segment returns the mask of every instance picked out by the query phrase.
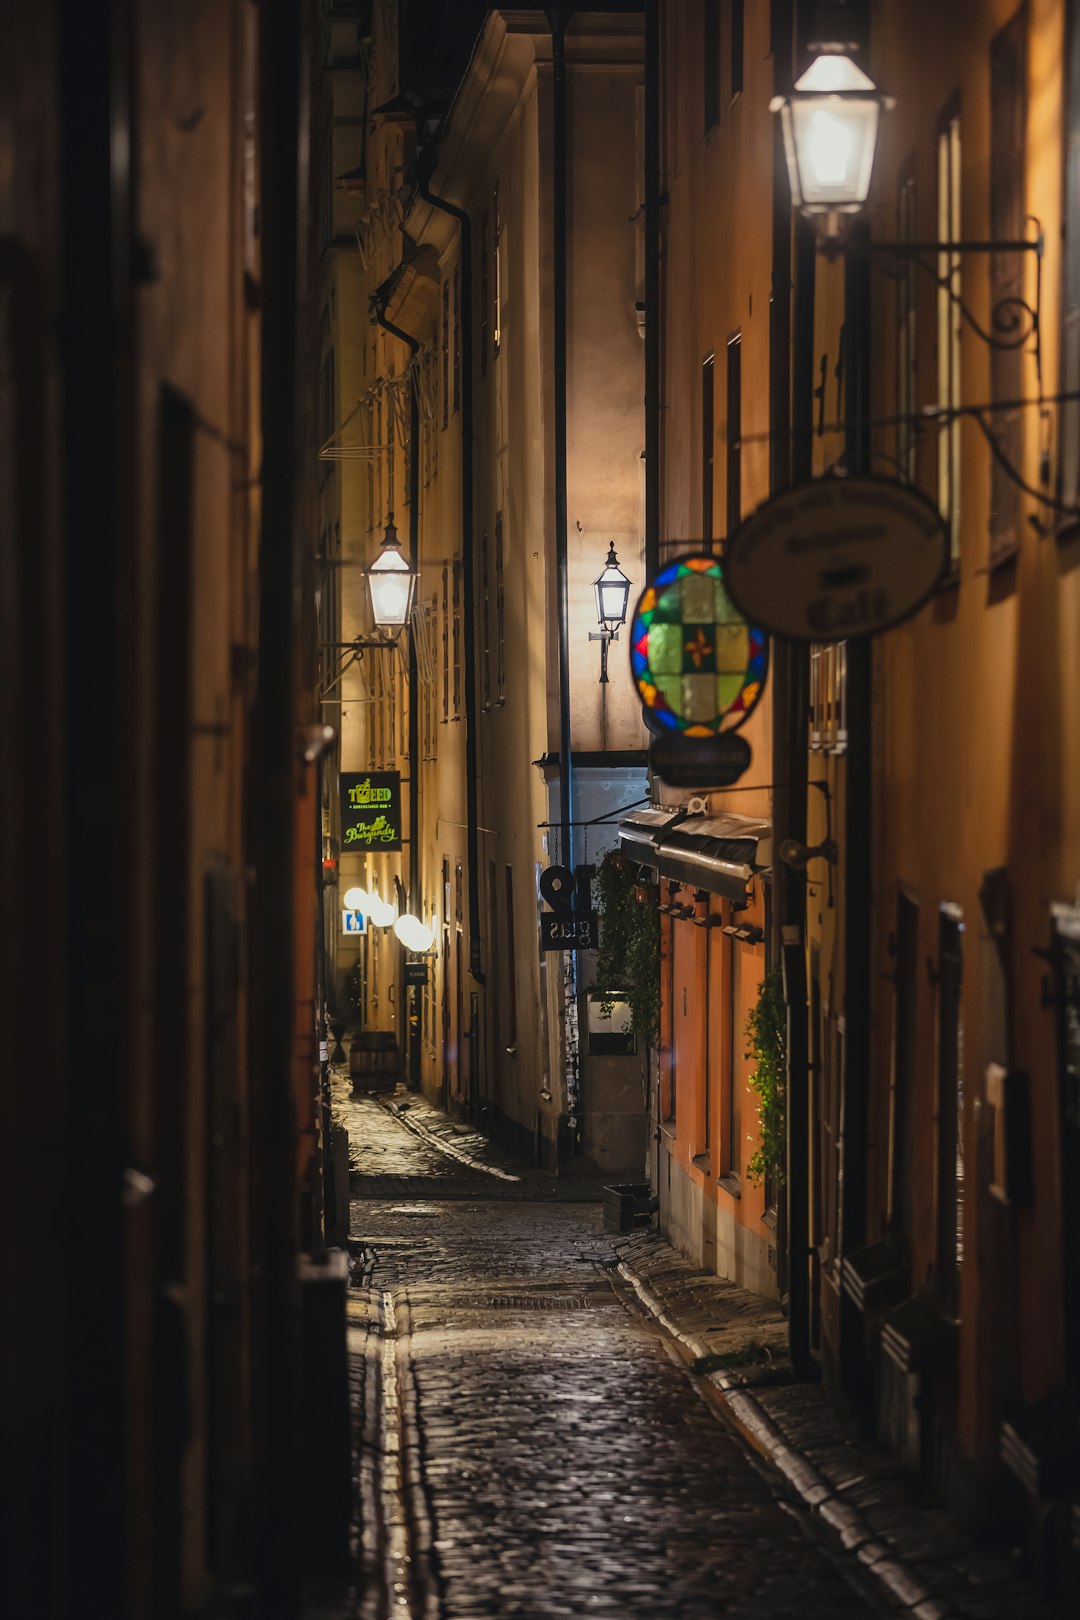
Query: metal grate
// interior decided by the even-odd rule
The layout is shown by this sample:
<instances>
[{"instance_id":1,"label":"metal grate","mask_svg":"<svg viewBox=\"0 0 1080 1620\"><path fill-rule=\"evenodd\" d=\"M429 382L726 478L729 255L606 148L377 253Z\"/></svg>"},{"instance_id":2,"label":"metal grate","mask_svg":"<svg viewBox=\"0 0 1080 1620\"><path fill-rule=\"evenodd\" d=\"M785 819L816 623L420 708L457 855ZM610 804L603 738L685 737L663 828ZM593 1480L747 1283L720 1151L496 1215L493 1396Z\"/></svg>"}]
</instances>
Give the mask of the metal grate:
<instances>
[{"instance_id":1,"label":"metal grate","mask_svg":"<svg viewBox=\"0 0 1080 1620\"><path fill-rule=\"evenodd\" d=\"M544 1311L548 1312L581 1310L591 1308L591 1301L586 1295L564 1296L554 1296L539 1294L500 1294L488 1296L475 1302L456 1301L458 1305L466 1304L466 1308Z\"/></svg>"}]
</instances>

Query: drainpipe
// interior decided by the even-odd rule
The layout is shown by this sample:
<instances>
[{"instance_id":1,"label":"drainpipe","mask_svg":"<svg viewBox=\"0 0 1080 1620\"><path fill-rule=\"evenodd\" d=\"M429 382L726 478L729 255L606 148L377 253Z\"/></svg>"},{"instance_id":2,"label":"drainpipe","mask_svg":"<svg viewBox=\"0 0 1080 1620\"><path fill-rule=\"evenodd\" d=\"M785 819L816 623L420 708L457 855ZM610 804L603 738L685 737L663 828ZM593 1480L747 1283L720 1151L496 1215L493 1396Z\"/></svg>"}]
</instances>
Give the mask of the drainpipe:
<instances>
[{"instance_id":1,"label":"drainpipe","mask_svg":"<svg viewBox=\"0 0 1080 1620\"><path fill-rule=\"evenodd\" d=\"M806 875L777 860L773 876L776 928L771 947L773 965L783 964L787 1008L787 1154L783 1209L781 1288L787 1291L789 1352L798 1378L810 1373L809 1216L809 1046L806 946ZM815 241L812 227L801 217L794 222L794 309L792 305L792 209L779 120L774 121L772 283L770 318L770 487L774 492L809 479L812 471L813 365L815 280ZM773 639L773 805L774 849L789 837L805 842L807 831L808 657L805 645L781 636ZM793 79L793 0L779 0L775 17L774 87L785 94Z\"/></svg>"},{"instance_id":2,"label":"drainpipe","mask_svg":"<svg viewBox=\"0 0 1080 1620\"><path fill-rule=\"evenodd\" d=\"M474 603L474 480L473 457L474 416L473 393L473 337L471 221L466 211L431 192L427 179L420 179L419 194L428 204L458 220L460 231L462 377L461 474L461 516L464 607L465 737L469 947L470 976L482 986L486 981L481 965L478 823L478 769Z\"/></svg>"},{"instance_id":3,"label":"drainpipe","mask_svg":"<svg viewBox=\"0 0 1080 1620\"><path fill-rule=\"evenodd\" d=\"M555 539L558 636L560 807L561 862L572 868L571 826L572 820L572 754L570 700L568 600L567 503L567 119L565 55L565 35L569 14L564 10L548 12L553 54L553 192L554 214L553 261L554 433Z\"/></svg>"},{"instance_id":4,"label":"drainpipe","mask_svg":"<svg viewBox=\"0 0 1080 1620\"><path fill-rule=\"evenodd\" d=\"M870 1060L871 949L872 683L872 640L858 636L847 643L847 705L848 743L845 761L845 826L843 879L845 1051L842 1081L843 1127L840 1252L845 1258L866 1242L868 1111ZM845 412L847 423L845 458L850 476L869 472L869 437L864 424L869 417L870 343L868 260L855 252L845 263ZM841 1375L845 1389L857 1407L864 1408L869 1395L861 1315L842 1290L841 1343ZM866 225L856 224L856 242L866 241Z\"/></svg>"},{"instance_id":5,"label":"drainpipe","mask_svg":"<svg viewBox=\"0 0 1080 1620\"><path fill-rule=\"evenodd\" d=\"M413 915L419 915L419 784L420 780L418 667L414 626L410 621L408 632L409 719L408 726L409 787L409 905ZM419 565L419 478L420 432L418 388L414 376L410 389L409 542L409 565L416 571ZM410 1019L407 1011L405 1032L408 1038L409 1084L411 1089L419 1091L421 1056L418 1018ZM418 339L386 318L384 301L375 301L374 306L376 319L382 328L408 346L413 357L417 356L421 346ZM408 988L407 1007L415 1013L420 990L414 986Z\"/></svg>"},{"instance_id":6,"label":"drainpipe","mask_svg":"<svg viewBox=\"0 0 1080 1620\"><path fill-rule=\"evenodd\" d=\"M645 578L650 581L659 570L660 534L660 399L661 377L659 185L660 167L660 39L659 0L646 0L644 10L645 34L644 83L645 117L644 147L645 351Z\"/></svg>"}]
</instances>

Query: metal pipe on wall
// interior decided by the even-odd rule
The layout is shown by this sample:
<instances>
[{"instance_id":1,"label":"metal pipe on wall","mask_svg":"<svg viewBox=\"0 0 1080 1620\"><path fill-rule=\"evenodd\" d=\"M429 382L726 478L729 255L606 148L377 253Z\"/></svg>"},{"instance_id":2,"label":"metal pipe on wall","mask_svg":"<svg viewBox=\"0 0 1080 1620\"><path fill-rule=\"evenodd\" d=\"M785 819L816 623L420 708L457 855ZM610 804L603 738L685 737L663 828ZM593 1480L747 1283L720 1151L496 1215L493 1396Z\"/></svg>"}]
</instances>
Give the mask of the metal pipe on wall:
<instances>
[{"instance_id":1,"label":"metal pipe on wall","mask_svg":"<svg viewBox=\"0 0 1080 1620\"><path fill-rule=\"evenodd\" d=\"M553 325L554 403L554 512L558 638L560 859L567 868L573 865L571 839L572 805L572 754L570 700L568 577L567 411L567 115L565 35L570 13L561 9L547 13L552 36L553 68Z\"/></svg>"},{"instance_id":2,"label":"metal pipe on wall","mask_svg":"<svg viewBox=\"0 0 1080 1620\"><path fill-rule=\"evenodd\" d=\"M428 204L458 220L460 231L462 377L461 382L461 495L462 567L464 599L465 745L467 837L466 841L470 976L479 984L486 982L482 967L479 880L478 807L478 758L474 589L475 566L473 437L474 429L472 266L472 228L469 213L432 192L427 178L419 180L419 194Z\"/></svg>"},{"instance_id":3,"label":"metal pipe on wall","mask_svg":"<svg viewBox=\"0 0 1080 1620\"><path fill-rule=\"evenodd\" d=\"M262 148L260 168L262 501L259 570L259 659L248 801L254 874L250 908L251 972L250 1008L253 1256L255 1560L262 1610L272 1620L294 1614L297 1600L297 1363L299 1308L297 1279L295 1098L293 1094L295 721L294 700L297 445L296 441L300 112L299 63L304 59L301 8L284 5L262 8L260 31L259 89Z\"/></svg>"},{"instance_id":4,"label":"metal pipe on wall","mask_svg":"<svg viewBox=\"0 0 1080 1620\"><path fill-rule=\"evenodd\" d=\"M645 34L644 77L645 124L644 141L645 357L645 578L650 581L659 570L660 532L660 402L661 376L659 191L660 187L660 39L659 0L646 0L644 8Z\"/></svg>"},{"instance_id":5,"label":"metal pipe on wall","mask_svg":"<svg viewBox=\"0 0 1080 1620\"><path fill-rule=\"evenodd\" d=\"M418 663L414 626L409 622L407 648L409 692L408 747L409 767L409 905L413 915L419 915L419 803L420 791ZM418 569L419 549L419 498L420 420L418 387L414 376L410 383L409 536L409 562L414 570ZM419 1090L421 1058L418 1018L414 1024L406 1010L405 1022L408 1039L409 1082L412 1089ZM421 347L420 340L386 318L384 305L375 304L376 319L382 328L407 345L415 358ZM405 1007L414 1009L419 997L419 988L409 986ZM418 609L414 598L413 613Z\"/></svg>"}]
</instances>

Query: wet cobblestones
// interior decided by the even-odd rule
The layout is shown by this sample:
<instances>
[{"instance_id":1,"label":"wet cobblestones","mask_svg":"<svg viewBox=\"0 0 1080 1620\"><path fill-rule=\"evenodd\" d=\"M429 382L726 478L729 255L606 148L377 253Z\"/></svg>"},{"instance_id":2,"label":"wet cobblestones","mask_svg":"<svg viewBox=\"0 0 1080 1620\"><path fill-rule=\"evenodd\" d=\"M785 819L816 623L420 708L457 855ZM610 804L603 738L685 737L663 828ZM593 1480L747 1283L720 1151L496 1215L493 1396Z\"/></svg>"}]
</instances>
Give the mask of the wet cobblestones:
<instances>
[{"instance_id":1,"label":"wet cobblestones","mask_svg":"<svg viewBox=\"0 0 1080 1620\"><path fill-rule=\"evenodd\" d=\"M419 1528L418 1562L431 1570L436 1597L412 1612L464 1617L610 1615L625 1620L701 1620L714 1616L811 1619L878 1614L885 1610L825 1543L821 1530L725 1424L661 1332L647 1320L613 1268L614 1253L597 1205L527 1201L486 1179L483 1196L355 1199L351 1233L374 1251L370 1295L389 1295L398 1307L398 1367L409 1367L403 1447L417 1462L429 1529ZM421 1176L397 1120L364 1104L361 1160L381 1142L384 1156L414 1187ZM458 1165L471 1190L474 1171ZM433 1151L417 1139L416 1155Z\"/></svg>"}]
</instances>

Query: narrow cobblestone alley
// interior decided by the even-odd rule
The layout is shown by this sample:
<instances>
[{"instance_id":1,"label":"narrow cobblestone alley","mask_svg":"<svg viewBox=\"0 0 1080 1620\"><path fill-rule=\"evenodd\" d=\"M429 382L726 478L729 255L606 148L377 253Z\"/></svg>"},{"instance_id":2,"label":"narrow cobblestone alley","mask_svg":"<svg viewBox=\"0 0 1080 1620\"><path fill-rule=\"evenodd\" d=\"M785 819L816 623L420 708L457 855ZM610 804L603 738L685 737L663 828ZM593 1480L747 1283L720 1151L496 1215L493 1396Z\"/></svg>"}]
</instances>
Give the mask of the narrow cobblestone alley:
<instances>
[{"instance_id":1,"label":"narrow cobblestone alley","mask_svg":"<svg viewBox=\"0 0 1080 1620\"><path fill-rule=\"evenodd\" d=\"M396 1588L389 1613L450 1617L608 1615L624 1617L840 1616L878 1613L874 1599L857 1590L802 1507L794 1505L713 1409L696 1378L619 1282L598 1202L541 1189L528 1172L517 1182L441 1152L430 1130L438 1114L410 1126L377 1101L349 1103L356 1185L373 1195L351 1201L352 1244L362 1270L351 1296L351 1343L366 1446L360 1469L369 1589L365 1616L381 1613L372 1587ZM373 1446L386 1458L385 1478L371 1470Z\"/></svg>"}]
</instances>

